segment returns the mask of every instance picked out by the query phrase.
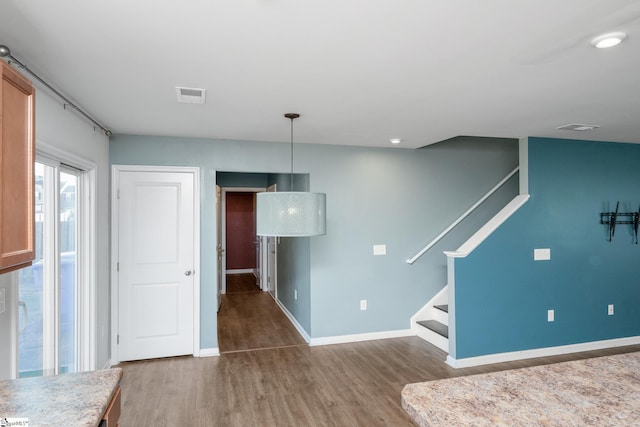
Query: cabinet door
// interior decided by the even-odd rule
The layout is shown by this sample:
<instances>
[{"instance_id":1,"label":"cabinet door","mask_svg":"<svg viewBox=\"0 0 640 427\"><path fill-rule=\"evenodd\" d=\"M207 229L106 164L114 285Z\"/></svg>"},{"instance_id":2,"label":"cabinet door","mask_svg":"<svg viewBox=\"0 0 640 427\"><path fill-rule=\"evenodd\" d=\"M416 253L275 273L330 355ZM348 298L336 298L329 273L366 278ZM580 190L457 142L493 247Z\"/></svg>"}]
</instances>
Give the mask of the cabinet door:
<instances>
[{"instance_id":1,"label":"cabinet door","mask_svg":"<svg viewBox=\"0 0 640 427\"><path fill-rule=\"evenodd\" d=\"M0 160L1 170L0 193L0 271L12 269L17 266L28 265L34 258L34 139L34 90L30 82L1 60L2 78L0 89Z\"/></svg>"}]
</instances>

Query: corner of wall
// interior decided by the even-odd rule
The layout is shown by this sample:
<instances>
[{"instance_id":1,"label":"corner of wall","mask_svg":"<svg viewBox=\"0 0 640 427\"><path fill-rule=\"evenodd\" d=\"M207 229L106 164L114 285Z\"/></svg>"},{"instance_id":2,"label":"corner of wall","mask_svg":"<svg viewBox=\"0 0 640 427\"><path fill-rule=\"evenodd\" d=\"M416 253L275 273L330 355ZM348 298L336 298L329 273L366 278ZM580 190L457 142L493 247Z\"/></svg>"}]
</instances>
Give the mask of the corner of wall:
<instances>
[{"instance_id":1,"label":"corner of wall","mask_svg":"<svg viewBox=\"0 0 640 427\"><path fill-rule=\"evenodd\" d=\"M519 139L519 195L528 195L529 193L528 182L529 178L528 157L528 138L524 137Z\"/></svg>"}]
</instances>

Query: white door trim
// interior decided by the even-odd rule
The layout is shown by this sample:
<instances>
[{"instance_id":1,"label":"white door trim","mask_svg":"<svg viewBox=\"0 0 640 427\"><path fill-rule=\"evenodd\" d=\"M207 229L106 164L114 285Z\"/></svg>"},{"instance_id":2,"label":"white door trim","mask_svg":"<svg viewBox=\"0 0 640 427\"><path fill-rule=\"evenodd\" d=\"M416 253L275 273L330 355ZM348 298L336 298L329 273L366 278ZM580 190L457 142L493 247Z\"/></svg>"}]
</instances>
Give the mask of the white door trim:
<instances>
[{"instance_id":1,"label":"white door trim","mask_svg":"<svg viewBox=\"0 0 640 427\"><path fill-rule=\"evenodd\" d=\"M119 221L118 219L119 203L118 199L119 177L120 172L180 172L193 174L194 180L194 234L193 238L194 246L193 250L194 256L193 323L193 357L200 357L200 247L200 167L159 166L123 165L112 165L111 210L111 365L119 364L118 342L119 320L118 293L119 289L118 274Z\"/></svg>"},{"instance_id":2,"label":"white door trim","mask_svg":"<svg viewBox=\"0 0 640 427\"><path fill-rule=\"evenodd\" d=\"M217 312L219 312L221 306L223 290L223 285L226 283L223 279L223 270L222 266L224 261L224 257L221 233L221 202L222 198L221 187L216 184L216 265L217 273L216 271L217 287L216 285L217 293Z\"/></svg>"},{"instance_id":3,"label":"white door trim","mask_svg":"<svg viewBox=\"0 0 640 427\"><path fill-rule=\"evenodd\" d=\"M262 187L221 187L221 214L219 220L221 223L221 242L224 256L222 264L222 293L226 295L226 275L227 271L226 266L226 198L226 192L246 192L257 193L266 191L266 188ZM264 245L261 245L261 252L264 251ZM261 285L261 290L262 288L262 282Z\"/></svg>"}]
</instances>

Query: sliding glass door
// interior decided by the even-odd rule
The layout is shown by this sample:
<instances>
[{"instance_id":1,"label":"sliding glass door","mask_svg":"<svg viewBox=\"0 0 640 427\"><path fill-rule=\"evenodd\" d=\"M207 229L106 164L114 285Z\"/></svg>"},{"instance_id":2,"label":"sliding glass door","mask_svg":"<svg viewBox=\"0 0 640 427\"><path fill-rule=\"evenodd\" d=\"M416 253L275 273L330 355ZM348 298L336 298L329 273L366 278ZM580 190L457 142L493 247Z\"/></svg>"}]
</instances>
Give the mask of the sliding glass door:
<instances>
[{"instance_id":1,"label":"sliding glass door","mask_svg":"<svg viewBox=\"0 0 640 427\"><path fill-rule=\"evenodd\" d=\"M31 267L20 270L18 274L19 298L18 376L22 377L74 372L79 370L79 342L78 323L80 304L78 296L78 219L80 215L79 196L81 171L66 167L56 162L38 161L35 168L36 194L35 206L36 228L36 258Z\"/></svg>"}]
</instances>

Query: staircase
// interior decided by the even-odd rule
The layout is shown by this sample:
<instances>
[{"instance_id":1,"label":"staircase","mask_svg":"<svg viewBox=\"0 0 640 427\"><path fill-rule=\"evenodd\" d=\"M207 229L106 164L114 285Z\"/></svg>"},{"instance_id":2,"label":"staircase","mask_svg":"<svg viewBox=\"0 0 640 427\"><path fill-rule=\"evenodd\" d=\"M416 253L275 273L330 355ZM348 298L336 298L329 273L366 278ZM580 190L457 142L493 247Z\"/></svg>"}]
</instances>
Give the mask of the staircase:
<instances>
[{"instance_id":1,"label":"staircase","mask_svg":"<svg viewBox=\"0 0 640 427\"><path fill-rule=\"evenodd\" d=\"M448 285L442 288L436 295L411 318L411 329L419 337L431 343L449 354L449 338ZM521 180L520 191L525 194L518 195L484 225L473 235L455 252L444 251L448 258L465 257L529 199L530 195L526 194L527 184ZM421 250L411 258L405 260L409 265L415 262L461 222L520 170L517 166L474 204Z\"/></svg>"},{"instance_id":2,"label":"staircase","mask_svg":"<svg viewBox=\"0 0 640 427\"><path fill-rule=\"evenodd\" d=\"M429 342L448 353L449 351L448 328L448 287L446 286L414 316L412 318L412 328L419 337Z\"/></svg>"}]
</instances>

